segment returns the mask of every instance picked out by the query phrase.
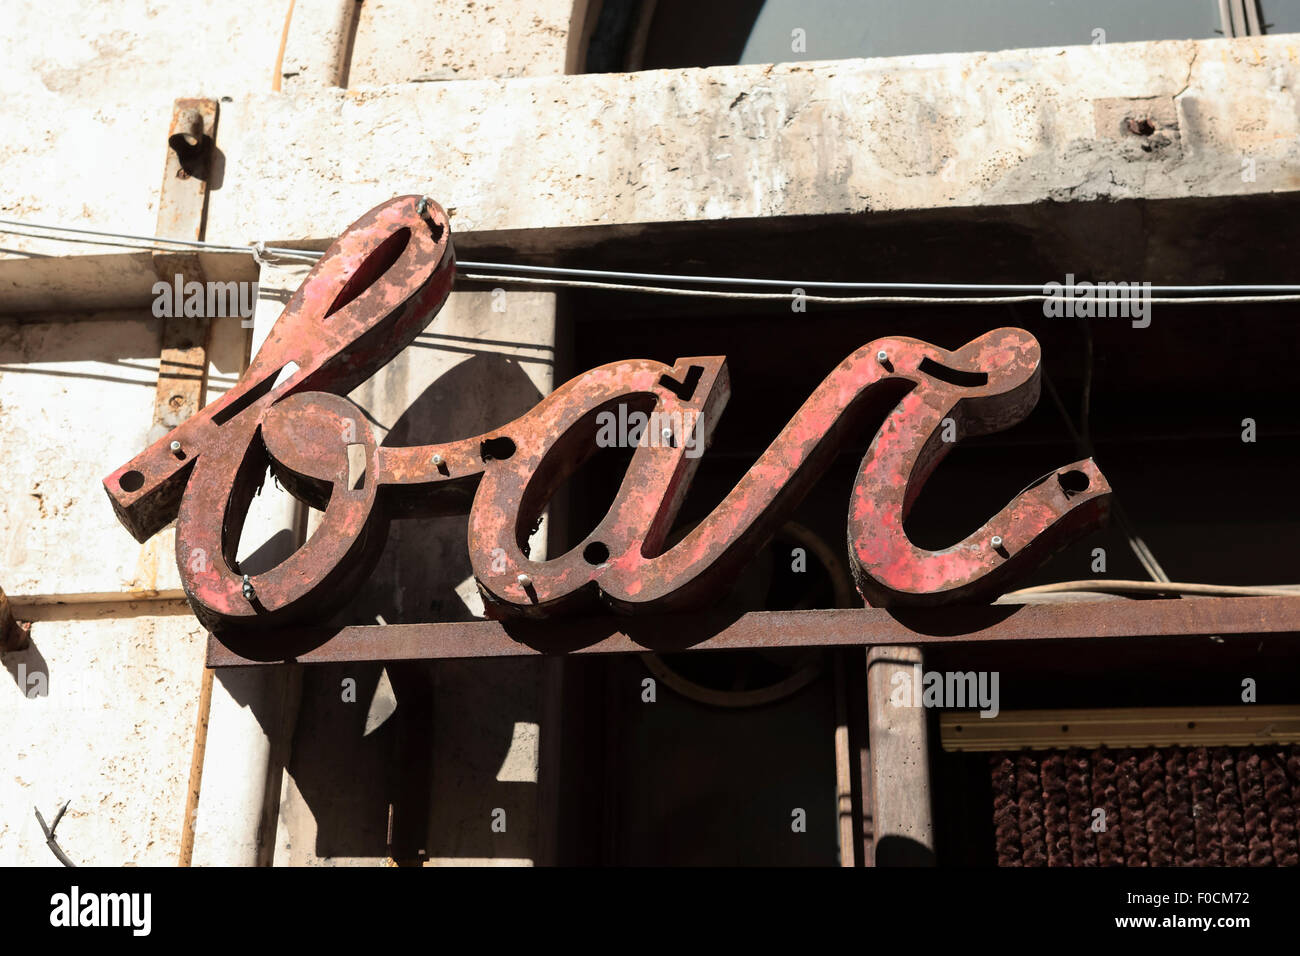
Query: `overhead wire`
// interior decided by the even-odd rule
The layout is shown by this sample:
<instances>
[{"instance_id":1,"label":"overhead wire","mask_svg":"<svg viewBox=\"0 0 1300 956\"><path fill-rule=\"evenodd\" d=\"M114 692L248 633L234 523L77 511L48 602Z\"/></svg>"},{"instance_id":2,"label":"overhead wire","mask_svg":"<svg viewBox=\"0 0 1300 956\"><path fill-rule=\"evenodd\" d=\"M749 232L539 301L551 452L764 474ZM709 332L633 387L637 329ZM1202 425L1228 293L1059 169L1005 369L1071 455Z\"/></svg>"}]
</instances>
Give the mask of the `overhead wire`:
<instances>
[{"instance_id":1,"label":"overhead wire","mask_svg":"<svg viewBox=\"0 0 1300 956\"><path fill-rule=\"evenodd\" d=\"M460 275L465 281L509 283L659 295L761 301L800 301L825 304L1003 305L1055 299L1059 293L1044 292L1044 284L886 281L839 281L784 279L607 270L470 260L459 260ZM261 242L240 246L197 240L176 239L0 218L0 233L54 241L167 251L181 247L220 253L252 255L259 264L276 264L275 259L315 262L325 253L316 250L269 246ZM1143 302L1162 305L1263 304L1300 301L1300 284L1210 284L1180 285L1131 283L1119 300L1141 297ZM822 295L808 290L852 290L907 293L936 291L942 295L893 294L851 295ZM763 288L784 290L779 292L754 292L693 288L689 286L730 286L736 289ZM644 283L679 283L675 287ZM971 296L951 294L964 292L984 293Z\"/></svg>"}]
</instances>

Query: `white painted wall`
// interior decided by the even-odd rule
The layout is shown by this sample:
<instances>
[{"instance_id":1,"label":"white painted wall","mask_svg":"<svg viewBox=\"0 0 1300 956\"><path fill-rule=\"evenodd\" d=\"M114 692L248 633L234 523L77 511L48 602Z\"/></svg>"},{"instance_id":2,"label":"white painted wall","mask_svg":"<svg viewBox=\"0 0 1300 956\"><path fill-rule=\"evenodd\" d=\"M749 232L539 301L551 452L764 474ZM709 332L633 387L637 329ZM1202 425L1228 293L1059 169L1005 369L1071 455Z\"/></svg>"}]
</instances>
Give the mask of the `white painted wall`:
<instances>
[{"instance_id":1,"label":"white painted wall","mask_svg":"<svg viewBox=\"0 0 1300 956\"><path fill-rule=\"evenodd\" d=\"M64 800L72 802L57 837L77 864L173 864L179 854L206 639L180 596L170 529L140 546L118 525L100 484L102 477L143 448L152 419L162 328L147 308L154 277L149 253L0 234L0 581L21 620L32 622L30 648L3 655L0 704L0 864L59 865L44 843L32 808L51 820ZM347 66L348 37L356 30L350 72L352 86L563 72L570 45L571 0L424 3L403 0L297 0L285 34L289 0L176 0L106 4L92 0L25 0L7 4L0 39L0 167L0 218L153 235L173 101L186 95L218 98L224 110L217 141L228 168L210 194L210 213L247 201L230 177L255 136L236 105L253 92L289 99L340 84ZM253 672L216 680L196 833L195 864L253 862L273 849L258 832L274 736L268 722L291 734L296 706L286 702L283 676ZM458 336L519 337L520 349L490 348L518 366L531 396L549 391L554 325L553 295L520 293L513 315L483 322L467 298L448 312ZM234 320L217 320L210 349L208 401L234 383L246 361L249 333ZM399 362L401 379L421 389L469 357L423 347ZM366 210L315 191L296 200L299 211L329 205L339 229ZM249 536L273 533L282 517L268 495L249 522ZM209 278L256 278L249 264L204 257ZM409 395L377 384L367 399L395 419ZM300 848L290 862L313 862L310 841L286 829L282 844ZM286 154L257 174L277 178L300 157ZM486 415L509 394L464 399ZM310 828L312 809L299 800L288 817ZM279 308L274 303L258 318L264 335ZM285 236L306 237L291 217L281 223ZM393 182L384 197L409 190L410 183Z\"/></svg>"}]
</instances>

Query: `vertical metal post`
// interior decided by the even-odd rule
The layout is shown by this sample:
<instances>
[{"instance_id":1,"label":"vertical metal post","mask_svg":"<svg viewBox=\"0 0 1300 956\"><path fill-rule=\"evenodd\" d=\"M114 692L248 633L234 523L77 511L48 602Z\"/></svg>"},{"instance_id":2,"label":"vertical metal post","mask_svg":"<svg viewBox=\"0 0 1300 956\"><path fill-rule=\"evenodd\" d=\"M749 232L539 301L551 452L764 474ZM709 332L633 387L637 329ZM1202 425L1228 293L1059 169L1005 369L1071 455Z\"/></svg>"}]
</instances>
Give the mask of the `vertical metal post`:
<instances>
[{"instance_id":1,"label":"vertical metal post","mask_svg":"<svg viewBox=\"0 0 1300 956\"><path fill-rule=\"evenodd\" d=\"M173 314L163 319L159 370L152 423L147 440L152 443L198 411L204 404L207 375L210 320L205 308L196 315L185 315L185 287L192 282L202 283L204 278L197 252L159 253L153 255L154 271L160 281L178 286L171 298ZM217 100L183 97L174 104L160 194L156 234L164 238L199 240L204 236L207 199L219 110ZM203 669L179 851L179 865L188 866L192 862L195 826L207 734L213 677L211 669ZM155 540L145 547L158 547ZM175 453L185 455L182 447Z\"/></svg>"}]
</instances>

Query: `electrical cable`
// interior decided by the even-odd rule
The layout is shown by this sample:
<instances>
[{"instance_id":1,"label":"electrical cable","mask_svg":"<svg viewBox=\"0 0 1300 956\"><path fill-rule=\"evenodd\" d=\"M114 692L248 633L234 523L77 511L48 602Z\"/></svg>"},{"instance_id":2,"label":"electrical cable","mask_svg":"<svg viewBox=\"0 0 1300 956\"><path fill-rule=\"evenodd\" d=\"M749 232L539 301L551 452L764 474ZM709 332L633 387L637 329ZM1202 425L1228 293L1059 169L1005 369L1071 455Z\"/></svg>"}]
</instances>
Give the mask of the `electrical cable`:
<instances>
[{"instance_id":1,"label":"electrical cable","mask_svg":"<svg viewBox=\"0 0 1300 956\"><path fill-rule=\"evenodd\" d=\"M835 296L807 295L792 292L770 293L690 289L572 280L461 273L457 277L469 281L509 283L592 289L660 295L739 300L755 300L802 301L827 304L909 304L932 305L1005 305L1055 299L1053 295L1041 293L1006 296L934 296L882 295L841 297ZM1258 304L1300 301L1300 294L1288 295L1215 296L1187 297L1152 297L1142 300L1151 304Z\"/></svg>"},{"instance_id":2,"label":"electrical cable","mask_svg":"<svg viewBox=\"0 0 1300 956\"><path fill-rule=\"evenodd\" d=\"M1041 284L1005 283L889 282L851 282L808 280L792 280L603 270L464 260L457 264L463 269L505 273L500 275L461 274L467 281L508 282L650 294L757 300L800 300L831 304L935 304L966 305L1003 304L1054 299ZM300 261L316 261L324 254L320 251L266 246L262 243L236 246L197 240L172 239L0 218L0 233L57 241L169 251L178 246L215 252L253 255L260 263L273 262L269 257ZM1255 304L1300 301L1300 284L1152 285L1142 293L1144 301L1156 304ZM1026 293L1022 295L951 296L888 295L872 296L827 296L806 294L811 289ZM772 293L750 293L643 285L647 282L668 282L699 285L779 288L787 291ZM92 239L46 234L51 231L99 238ZM1147 293L1180 293L1172 296L1147 297ZM632 280L636 283L605 281L614 279Z\"/></svg>"},{"instance_id":3,"label":"electrical cable","mask_svg":"<svg viewBox=\"0 0 1300 956\"><path fill-rule=\"evenodd\" d=\"M254 243L248 246L232 246L200 240L191 240L144 236L65 226L53 226L0 218L0 225L21 228L0 228L0 233L65 242L115 246L173 252L176 245L207 251L255 255ZM315 251L274 247L261 247L263 251L277 256L315 261L324 254ZM68 236L52 236L37 232L25 231L33 228L99 237L99 239L79 239Z\"/></svg>"},{"instance_id":4,"label":"electrical cable","mask_svg":"<svg viewBox=\"0 0 1300 956\"><path fill-rule=\"evenodd\" d=\"M499 263L458 260L458 266L470 269L496 269L550 276L634 280L652 282L689 282L708 285L766 286L785 289L800 288L804 289L819 288L872 289L1027 292L1043 295L1043 284L1003 283L885 282L852 282L772 279L630 272ZM1188 285L1152 285L1150 292L1257 292L1300 293L1300 284L1260 285L1256 284Z\"/></svg>"},{"instance_id":5,"label":"electrical cable","mask_svg":"<svg viewBox=\"0 0 1300 956\"><path fill-rule=\"evenodd\" d=\"M1058 582L1023 588L1005 593L1000 600L1049 594L1082 592L1119 594L1128 593L1160 593L1186 595L1221 596L1273 596L1300 597L1300 585L1242 586L1163 581L1147 581L1120 579L1086 579Z\"/></svg>"}]
</instances>

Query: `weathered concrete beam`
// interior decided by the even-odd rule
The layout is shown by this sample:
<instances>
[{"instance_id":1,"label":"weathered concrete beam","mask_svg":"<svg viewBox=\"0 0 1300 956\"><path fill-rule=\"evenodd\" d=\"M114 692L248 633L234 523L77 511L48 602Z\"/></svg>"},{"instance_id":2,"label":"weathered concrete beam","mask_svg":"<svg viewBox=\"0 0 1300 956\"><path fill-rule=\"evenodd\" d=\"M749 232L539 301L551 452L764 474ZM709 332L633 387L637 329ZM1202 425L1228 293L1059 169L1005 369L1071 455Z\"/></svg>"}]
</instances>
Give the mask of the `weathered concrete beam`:
<instances>
[{"instance_id":1,"label":"weathered concrete beam","mask_svg":"<svg viewBox=\"0 0 1300 956\"><path fill-rule=\"evenodd\" d=\"M380 89L319 91L295 96L251 95L228 105L222 118L227 180L212 202L207 235L219 241L324 239L335 235L356 213L398 193L425 191L454 211L453 227L461 232L564 228L759 217L811 216L1106 199L1234 196L1300 190L1300 37L1276 37L1122 44L903 58L404 85Z\"/></svg>"},{"instance_id":2,"label":"weathered concrete beam","mask_svg":"<svg viewBox=\"0 0 1300 956\"><path fill-rule=\"evenodd\" d=\"M1300 37L1283 36L638 73L404 84L380 89L251 96L224 105L219 145L225 158L224 185L211 195L207 238L239 246L254 241L327 245L359 212L404 191L425 191L450 207L461 255L546 261L581 248L586 263L597 245L653 243L666 262L742 226L748 249L762 229L823 265L793 272L830 278L828 257L845 248L843 231L879 228L886 242L871 254L880 274L916 278L954 222L984 222L977 251L966 234L952 237L953 248L997 259L1000 239L986 225L995 219L1011 237L1027 235L1056 280L1060 261L1077 271L1137 272L1156 281L1212 281L1257 227L1240 225L1243 201L1256 219L1274 207L1284 223L1300 196L1300 103L1295 94ZM0 260L0 312L148 304L152 276L148 254L121 253ZM202 255L204 272L224 280L256 276L248 256ZM1001 257L1021 264L1008 279L1036 278L1023 243L1011 243ZM7 245L62 253L74 247L13 237ZM138 223L94 220L93 226L149 231ZM902 263L880 258L892 248Z\"/></svg>"},{"instance_id":3,"label":"weathered concrete beam","mask_svg":"<svg viewBox=\"0 0 1300 956\"><path fill-rule=\"evenodd\" d=\"M366 0L360 7L348 86L374 86L408 82L438 82L490 76L535 76L580 70L578 55L587 12L588 0L530 0L525 5L513 0L478 0L472 3L432 3L415 6L405 0Z\"/></svg>"},{"instance_id":4,"label":"weathered concrete beam","mask_svg":"<svg viewBox=\"0 0 1300 956\"><path fill-rule=\"evenodd\" d=\"M157 157L165 145L172 103L178 97L232 98L272 90L289 4L286 0L274 3L215 3L210 0L173 0L151 7L94 3L83 0L44 0L39 4L6 5L5 29L0 32L0 87L5 103L0 158L4 179L0 217L143 234L153 229L157 213ZM507 75L543 75L577 63L588 0L492 0L415 4L397 0L300 0L293 8L279 76L287 93L343 82L355 86ZM13 254L60 255L96 249L16 236L0 236L0 261ZM219 170L212 189L221 189Z\"/></svg>"},{"instance_id":5,"label":"weathered concrete beam","mask_svg":"<svg viewBox=\"0 0 1300 956\"><path fill-rule=\"evenodd\" d=\"M895 705L899 685L921 688L923 673L923 655L919 646L873 647L867 653L868 712L872 790L874 866L934 866L934 839L928 754L926 711L920 707Z\"/></svg>"}]
</instances>

